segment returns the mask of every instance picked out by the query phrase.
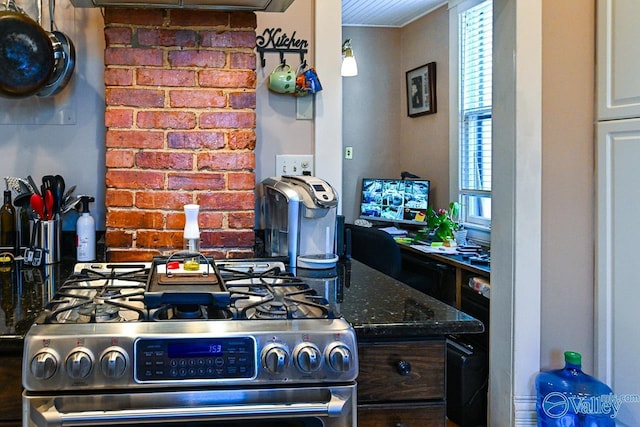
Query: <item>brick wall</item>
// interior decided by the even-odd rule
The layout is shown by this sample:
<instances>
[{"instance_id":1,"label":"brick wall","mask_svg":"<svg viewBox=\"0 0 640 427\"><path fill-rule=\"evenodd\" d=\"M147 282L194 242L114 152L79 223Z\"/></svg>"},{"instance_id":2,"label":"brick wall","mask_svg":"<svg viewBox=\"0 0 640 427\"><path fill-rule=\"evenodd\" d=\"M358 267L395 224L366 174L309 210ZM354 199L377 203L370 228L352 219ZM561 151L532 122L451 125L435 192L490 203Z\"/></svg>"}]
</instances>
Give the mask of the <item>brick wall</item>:
<instances>
[{"instance_id":1,"label":"brick wall","mask_svg":"<svg viewBox=\"0 0 640 427\"><path fill-rule=\"evenodd\" d=\"M106 8L105 13L106 187L106 235L107 257L109 261L150 260L153 256L170 253L182 248L183 204L191 203L200 204L201 251L219 258L247 257L253 255L254 235L255 142L256 58L254 53L256 18L255 13L150 9Z\"/></svg>"}]
</instances>

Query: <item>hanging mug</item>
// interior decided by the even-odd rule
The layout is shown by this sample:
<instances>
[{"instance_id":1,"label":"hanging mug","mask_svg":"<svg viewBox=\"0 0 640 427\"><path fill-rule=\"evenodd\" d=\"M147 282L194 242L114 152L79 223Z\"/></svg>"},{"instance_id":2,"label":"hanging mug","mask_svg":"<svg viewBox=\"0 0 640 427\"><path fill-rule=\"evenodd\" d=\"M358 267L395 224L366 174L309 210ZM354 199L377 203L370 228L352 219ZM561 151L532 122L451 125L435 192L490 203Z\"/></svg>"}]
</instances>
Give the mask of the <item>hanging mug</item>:
<instances>
[{"instance_id":1,"label":"hanging mug","mask_svg":"<svg viewBox=\"0 0 640 427\"><path fill-rule=\"evenodd\" d=\"M284 94L289 93L295 93L295 86L296 78L294 73L289 65L284 64L280 64L273 70L269 77L269 82L268 86L270 90L275 92Z\"/></svg>"},{"instance_id":2,"label":"hanging mug","mask_svg":"<svg viewBox=\"0 0 640 427\"><path fill-rule=\"evenodd\" d=\"M305 96L309 94L314 94L322 90L322 86L319 80L317 73L314 68L310 68L305 70L303 69L306 68L306 63L302 63L298 69L296 80L296 86L295 95L300 97L301 96Z\"/></svg>"}]
</instances>

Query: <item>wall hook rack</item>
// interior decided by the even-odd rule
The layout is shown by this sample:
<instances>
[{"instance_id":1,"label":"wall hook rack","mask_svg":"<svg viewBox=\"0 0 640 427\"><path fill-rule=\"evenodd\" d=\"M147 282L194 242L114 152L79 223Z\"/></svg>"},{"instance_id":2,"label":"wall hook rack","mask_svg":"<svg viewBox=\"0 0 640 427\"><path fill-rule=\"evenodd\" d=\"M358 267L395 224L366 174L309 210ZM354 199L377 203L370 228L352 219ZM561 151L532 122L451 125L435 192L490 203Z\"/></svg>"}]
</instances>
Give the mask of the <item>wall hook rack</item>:
<instances>
[{"instance_id":1,"label":"wall hook rack","mask_svg":"<svg viewBox=\"0 0 640 427\"><path fill-rule=\"evenodd\" d=\"M300 62L306 64L305 56L308 52L308 41L303 39L297 39L295 30L291 36L283 32L281 28L266 28L261 35L256 37L256 49L260 56L260 65L264 68L266 64L265 53L278 53L280 58L280 64L286 64L285 54L292 53L297 53L300 57Z\"/></svg>"}]
</instances>

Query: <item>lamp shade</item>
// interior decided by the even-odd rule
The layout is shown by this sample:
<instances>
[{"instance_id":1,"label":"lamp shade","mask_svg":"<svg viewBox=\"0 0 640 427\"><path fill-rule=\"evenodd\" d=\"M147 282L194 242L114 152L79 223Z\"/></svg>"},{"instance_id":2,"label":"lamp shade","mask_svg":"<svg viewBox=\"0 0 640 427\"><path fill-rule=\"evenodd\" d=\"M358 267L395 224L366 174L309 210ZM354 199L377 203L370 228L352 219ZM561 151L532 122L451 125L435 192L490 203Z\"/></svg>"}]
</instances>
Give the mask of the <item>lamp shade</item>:
<instances>
[{"instance_id":1,"label":"lamp shade","mask_svg":"<svg viewBox=\"0 0 640 427\"><path fill-rule=\"evenodd\" d=\"M341 69L341 76L354 76L358 75L358 69L356 60L353 51L351 44L351 40L347 39L343 44L342 48L343 58Z\"/></svg>"}]
</instances>

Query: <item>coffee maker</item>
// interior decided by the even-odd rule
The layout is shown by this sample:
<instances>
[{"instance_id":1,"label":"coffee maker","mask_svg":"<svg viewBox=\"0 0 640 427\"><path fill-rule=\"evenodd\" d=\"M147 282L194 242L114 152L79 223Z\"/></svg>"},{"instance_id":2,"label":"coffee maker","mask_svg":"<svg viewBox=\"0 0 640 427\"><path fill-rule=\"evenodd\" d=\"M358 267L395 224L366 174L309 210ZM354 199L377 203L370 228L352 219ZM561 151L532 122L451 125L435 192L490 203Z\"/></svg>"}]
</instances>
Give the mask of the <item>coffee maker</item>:
<instances>
[{"instance_id":1,"label":"coffee maker","mask_svg":"<svg viewBox=\"0 0 640 427\"><path fill-rule=\"evenodd\" d=\"M309 176L283 176L266 178L259 186L261 224L265 231L265 251L268 256L288 256L290 267L321 269L334 267L338 259L335 248L336 229L337 193L332 186L320 178Z\"/></svg>"}]
</instances>

